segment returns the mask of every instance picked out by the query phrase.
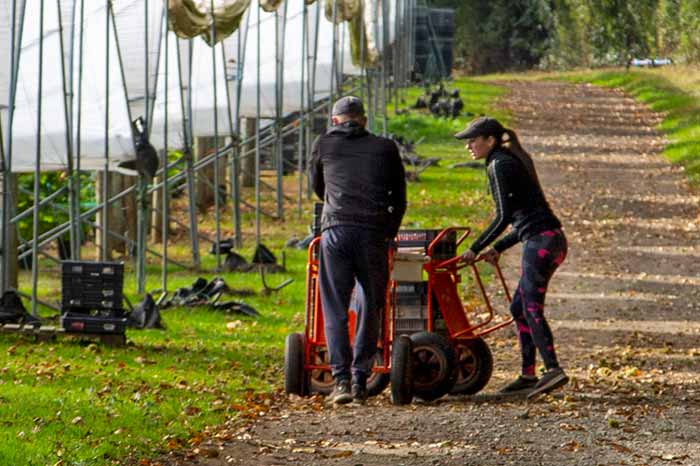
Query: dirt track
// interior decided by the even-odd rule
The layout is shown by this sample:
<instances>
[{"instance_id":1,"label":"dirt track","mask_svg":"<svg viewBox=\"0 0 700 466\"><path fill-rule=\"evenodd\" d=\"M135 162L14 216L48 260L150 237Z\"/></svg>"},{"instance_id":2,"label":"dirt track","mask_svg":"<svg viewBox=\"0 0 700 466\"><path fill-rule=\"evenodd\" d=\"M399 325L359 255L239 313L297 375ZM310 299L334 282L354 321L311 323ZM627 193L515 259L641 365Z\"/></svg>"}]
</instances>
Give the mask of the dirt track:
<instances>
[{"instance_id":1,"label":"dirt track","mask_svg":"<svg viewBox=\"0 0 700 466\"><path fill-rule=\"evenodd\" d=\"M570 256L555 277L548 299L547 315L552 322L560 358L574 382L554 395L528 404L524 399L502 399L493 394L518 371L518 354L515 338L508 330L488 339L495 356L495 372L488 387L476 397L448 397L437 402L394 408L384 394L364 407L325 408L320 400L287 400L248 425L220 435L218 439L205 442L187 458L171 458L170 464L235 465L407 465L635 465L700 465L700 245L698 239L698 197L689 193L682 171L672 167L658 155L665 141L652 129L660 118L620 93L584 85L508 82L512 92L503 102L511 108L524 145L533 152L551 204L562 219L570 242ZM505 259L516 272L518 251L515 247Z\"/></svg>"}]
</instances>

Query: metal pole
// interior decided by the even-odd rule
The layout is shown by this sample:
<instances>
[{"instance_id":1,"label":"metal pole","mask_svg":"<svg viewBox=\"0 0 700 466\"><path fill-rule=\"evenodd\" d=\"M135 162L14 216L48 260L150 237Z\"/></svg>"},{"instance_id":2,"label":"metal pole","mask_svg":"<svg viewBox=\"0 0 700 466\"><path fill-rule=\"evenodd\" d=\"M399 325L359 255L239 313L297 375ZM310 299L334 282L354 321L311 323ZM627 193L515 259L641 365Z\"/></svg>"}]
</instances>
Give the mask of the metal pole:
<instances>
[{"instance_id":1,"label":"metal pole","mask_svg":"<svg viewBox=\"0 0 700 466\"><path fill-rule=\"evenodd\" d=\"M249 10L246 14L245 27L245 34L242 36L240 26L238 31L237 52L237 77L236 100L235 113L234 117L235 121L235 133L240 139L240 112L242 89L245 56L249 26L251 14ZM232 192L234 197L233 201L235 242L236 247L242 247L243 243L242 240L240 206L241 199L240 192L240 183L239 166L240 162L241 140L237 144L233 141L235 149L233 154L232 175L234 183Z\"/></svg>"},{"instance_id":2,"label":"metal pole","mask_svg":"<svg viewBox=\"0 0 700 466\"><path fill-rule=\"evenodd\" d=\"M161 233L162 246L161 277L161 287L162 293L167 293L168 289L168 247L169 225L169 203L168 180L168 109L169 97L168 93L169 85L169 10L166 3L164 6L165 24L165 41L164 64L165 68L164 75L164 147L162 157L163 174L162 199L162 210Z\"/></svg>"},{"instance_id":3,"label":"metal pole","mask_svg":"<svg viewBox=\"0 0 700 466\"><path fill-rule=\"evenodd\" d=\"M74 188L75 180L75 175L73 167L72 136L72 90L73 78L72 67L70 74L70 82L67 82L65 60L64 61L65 50L63 38L63 25L61 11L61 4L60 0L56 0L58 13L59 29L59 42L62 59L61 64L62 81L64 98L64 115L65 127L67 167L68 177L69 217L71 228L69 236L70 240L71 258L73 258L75 249L80 248L80 236L79 223L76 216L77 212L76 204L79 202L78 195ZM73 59L73 50L71 47L71 64Z\"/></svg>"},{"instance_id":4,"label":"metal pole","mask_svg":"<svg viewBox=\"0 0 700 466\"><path fill-rule=\"evenodd\" d=\"M316 2L316 7L315 26L313 38L313 52L310 57L311 63L309 71L309 88L308 93L309 109L313 119L314 114L313 110L315 105L316 91L316 79L317 61L319 26L321 11L321 2ZM307 160L311 159L312 142L311 139L311 124L307 129ZM310 177L307 177L307 199L311 199L312 194L311 181Z\"/></svg>"},{"instance_id":5,"label":"metal pole","mask_svg":"<svg viewBox=\"0 0 700 466\"><path fill-rule=\"evenodd\" d=\"M228 75L226 64L228 64L224 41L222 42L221 49L221 57L224 70L226 98L229 132L229 136L231 140L232 150L230 165L230 173L229 171L232 208L232 217L234 232L236 231L236 224L241 225L238 217L239 211L237 210L238 194L238 172L237 168L239 149L237 133L234 129L233 116L231 106L231 96L228 82L234 79ZM240 40L241 34L239 26L238 35L238 44L240 52ZM234 233L236 245L238 248L238 234ZM237 63L237 71L239 64Z\"/></svg>"},{"instance_id":6,"label":"metal pole","mask_svg":"<svg viewBox=\"0 0 700 466\"><path fill-rule=\"evenodd\" d=\"M304 90L305 82L305 70L307 62L308 45L307 42L307 21L308 9L305 2L303 4L302 27L301 62L300 85L300 99L299 122L297 171L298 169L298 194L297 198L298 216L301 220L303 210L302 206L303 186L303 172L305 152L305 146L304 142L305 136L305 94Z\"/></svg>"},{"instance_id":7,"label":"metal pole","mask_svg":"<svg viewBox=\"0 0 700 466\"><path fill-rule=\"evenodd\" d=\"M39 29L40 34L39 43L38 95L37 106L37 124L36 147L33 200L34 209L33 216L33 228L32 228L34 239L39 233L39 209L40 195L41 149L42 123L43 91L43 62L44 40L44 0L40 0ZM38 265L38 252L37 240L32 243L32 281L31 304L31 315L37 316Z\"/></svg>"},{"instance_id":8,"label":"metal pole","mask_svg":"<svg viewBox=\"0 0 700 466\"><path fill-rule=\"evenodd\" d=\"M212 42L211 49L213 80L213 93L214 103L213 107L214 119L214 145L215 149L214 172L214 188L215 210L215 236L216 244L215 248L216 264L216 272L219 272L221 267L221 257L219 245L221 238L220 211L219 180L220 176L219 171L218 130L218 103L217 80L216 55L215 51L216 43L216 32L214 10L214 1L210 0L211 16L211 38Z\"/></svg>"},{"instance_id":9,"label":"metal pole","mask_svg":"<svg viewBox=\"0 0 700 466\"><path fill-rule=\"evenodd\" d=\"M145 224L147 212L145 193L147 184L142 175L140 175L137 182L138 187L137 202L136 261L137 292L143 293L145 289L145 267L144 258ZM145 109L144 107L145 118L145 127L141 129L150 134L149 128L151 124L150 105L150 86L149 77L150 64L149 17L148 0L144 0L144 28L145 34L144 73Z\"/></svg>"},{"instance_id":10,"label":"metal pole","mask_svg":"<svg viewBox=\"0 0 700 466\"><path fill-rule=\"evenodd\" d=\"M364 17L364 10L365 6L363 4L362 9L360 23L360 87L360 98L364 103L365 96L364 83L364 79L366 72L366 55L365 51L366 47L366 33Z\"/></svg>"},{"instance_id":11,"label":"metal pole","mask_svg":"<svg viewBox=\"0 0 700 466\"><path fill-rule=\"evenodd\" d=\"M393 61L392 72L392 82L394 98L394 114L396 115L399 109L398 88L399 48L400 15L401 6L399 1L397 0L394 2L395 8L394 35L394 40L392 46L392 57Z\"/></svg>"},{"instance_id":12,"label":"metal pole","mask_svg":"<svg viewBox=\"0 0 700 466\"><path fill-rule=\"evenodd\" d=\"M193 265L197 270L200 266L199 241L197 233L197 218L195 194L192 149L193 144L192 137L191 114L192 116L191 99L191 73L192 53L191 40L187 40L187 67L188 73L186 86L184 80L182 66L182 58L179 49L182 43L178 40L177 44L178 48L178 71L181 93L181 110L183 117L183 131L185 144L183 157L185 160L185 169L187 180L188 206L189 231Z\"/></svg>"},{"instance_id":13,"label":"metal pole","mask_svg":"<svg viewBox=\"0 0 700 466\"><path fill-rule=\"evenodd\" d=\"M385 1L382 2L382 51L381 74L381 101L382 123L382 136L387 137L387 100L386 96L387 88L387 81L386 77L387 73L387 62L388 40L388 3Z\"/></svg>"},{"instance_id":14,"label":"metal pole","mask_svg":"<svg viewBox=\"0 0 700 466\"><path fill-rule=\"evenodd\" d=\"M337 61L337 0L333 0L332 15L333 20L332 25L333 30L332 35L332 58L330 74L330 80L329 101L332 105L334 101L335 86L337 77L336 73ZM332 125L332 111L329 111L328 118L328 125Z\"/></svg>"},{"instance_id":15,"label":"metal pole","mask_svg":"<svg viewBox=\"0 0 700 466\"><path fill-rule=\"evenodd\" d=\"M14 114L20 57L20 53L26 7L26 1L22 2L20 14L19 32L17 29L17 0L13 0L12 11L10 73L10 82L7 123L7 136L5 142L6 146L4 164L3 194L2 225L2 262L0 282L3 292L10 288L10 270L17 265L12 263L11 255L6 252L7 248L15 245L9 245L13 226L9 220L14 209L14 201L12 197L12 190L7 187L13 182L12 174L13 130Z\"/></svg>"},{"instance_id":16,"label":"metal pole","mask_svg":"<svg viewBox=\"0 0 700 466\"><path fill-rule=\"evenodd\" d=\"M277 217L282 219L284 212L283 205L284 201L283 190L283 168L284 163L283 146L283 140L281 132L282 125L284 73L284 61L282 51L286 31L287 11L287 1L282 4L283 11L280 26L280 18L279 7L275 12L275 30L276 40L275 44L276 66L276 82L275 89L276 99L275 114L275 124L277 135L276 147L277 170L276 187Z\"/></svg>"},{"instance_id":17,"label":"metal pole","mask_svg":"<svg viewBox=\"0 0 700 466\"><path fill-rule=\"evenodd\" d=\"M256 144L255 151L255 229L256 247L260 244L260 179L260 126L261 98L260 94L261 88L261 71L260 73L261 60L260 56L261 50L261 18L260 7L256 1L257 19L257 39L256 88L256 109L255 140Z\"/></svg>"},{"instance_id":18,"label":"metal pole","mask_svg":"<svg viewBox=\"0 0 700 466\"><path fill-rule=\"evenodd\" d=\"M84 0L81 0L80 7L80 27L79 50L78 73L77 96L77 102L75 144L76 163L75 168L75 181L74 185L78 201L75 206L76 210L77 222L79 232L81 231L80 216L81 204L80 206L81 186L81 139L82 135L81 131L82 115L82 93L83 71L83 61L84 55L83 51L84 39ZM78 248L73 252L72 257L75 260L80 260L81 256L80 240L79 238Z\"/></svg>"},{"instance_id":19,"label":"metal pole","mask_svg":"<svg viewBox=\"0 0 700 466\"><path fill-rule=\"evenodd\" d=\"M102 189L102 198L106 200L109 195L109 122L110 82L110 42L109 38L110 34L110 17L109 13L111 0L105 0L105 100L104 133L104 165L102 177L103 182ZM101 239L100 260L105 261L109 257L108 238L107 231L109 224L109 213L108 204L105 202L103 206L101 222L103 226L101 232Z\"/></svg>"},{"instance_id":20,"label":"metal pole","mask_svg":"<svg viewBox=\"0 0 700 466\"><path fill-rule=\"evenodd\" d=\"M373 132L377 131L378 104L379 94L379 83L381 79L381 72L379 68L381 61L381 56L379 56L379 51L380 47L379 36L378 18L379 12L379 3L376 3L373 20L373 24L375 33L375 45L377 49L377 68L373 69L372 74L372 94Z\"/></svg>"},{"instance_id":21,"label":"metal pole","mask_svg":"<svg viewBox=\"0 0 700 466\"><path fill-rule=\"evenodd\" d=\"M343 95L343 91L342 87L344 82L343 78L344 76L344 69L345 61L344 63L345 49L345 38L347 26L347 22L342 22L340 28L340 37L339 60L339 66L337 67L338 75L338 85L339 95Z\"/></svg>"},{"instance_id":22,"label":"metal pole","mask_svg":"<svg viewBox=\"0 0 700 466\"><path fill-rule=\"evenodd\" d=\"M146 278L146 253L148 237L149 202L147 194L148 184L148 180L144 177L140 175L138 183L137 208L137 242L136 247L137 253L136 262L137 292L142 294L145 290ZM157 90L157 78L151 90L149 71L150 71L150 40L148 36L148 30L149 14L147 6L148 2L144 2L145 13L144 20L146 24L145 29L146 33L145 60L146 65L145 72L145 87L146 107L145 112L147 116L145 131L149 137L153 126L153 107L155 103L155 97ZM164 30L163 23L165 15L165 11L162 12L157 41L157 50L155 68L158 69L160 60L160 55Z\"/></svg>"}]
</instances>

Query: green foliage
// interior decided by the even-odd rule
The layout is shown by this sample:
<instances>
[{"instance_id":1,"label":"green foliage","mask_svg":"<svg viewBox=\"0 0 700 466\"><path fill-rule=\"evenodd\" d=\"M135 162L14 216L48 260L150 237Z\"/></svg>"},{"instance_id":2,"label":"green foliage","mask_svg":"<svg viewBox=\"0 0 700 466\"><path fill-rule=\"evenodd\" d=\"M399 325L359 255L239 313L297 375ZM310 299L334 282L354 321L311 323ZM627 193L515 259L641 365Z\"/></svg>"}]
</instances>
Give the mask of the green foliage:
<instances>
[{"instance_id":1,"label":"green foliage","mask_svg":"<svg viewBox=\"0 0 700 466\"><path fill-rule=\"evenodd\" d=\"M68 221L68 192L67 190L54 199L52 204L41 208L39 212L39 234L43 233L58 225ZM34 174L20 174L18 178L18 198L16 204L17 214L33 208L34 198ZM52 171L54 172L43 172L39 175L40 193L40 199L44 199L68 184L67 176L65 172ZM81 174L81 190L80 199L87 204L93 204L95 199L94 182L90 174ZM25 239L32 239L33 216L29 215L19 221L19 235Z\"/></svg>"},{"instance_id":2,"label":"green foliage","mask_svg":"<svg viewBox=\"0 0 700 466\"><path fill-rule=\"evenodd\" d=\"M698 63L700 59L700 0L682 0L679 13L680 23L680 43L678 49L679 54L688 62L693 63Z\"/></svg>"},{"instance_id":3,"label":"green foliage","mask_svg":"<svg viewBox=\"0 0 700 466\"><path fill-rule=\"evenodd\" d=\"M700 0L510 0L455 2L445 1L439 3L457 7L456 55L465 63L466 70L473 73L516 70L531 68L566 68L587 66L626 65L633 58L649 58L664 57L691 63L700 62Z\"/></svg>"},{"instance_id":4,"label":"green foliage","mask_svg":"<svg viewBox=\"0 0 700 466\"><path fill-rule=\"evenodd\" d=\"M457 10L457 29L456 33L457 55L461 57L468 72L482 73L512 69L528 69L537 65L548 49L553 25L549 3L544 0L478 0L459 3Z\"/></svg>"}]
</instances>

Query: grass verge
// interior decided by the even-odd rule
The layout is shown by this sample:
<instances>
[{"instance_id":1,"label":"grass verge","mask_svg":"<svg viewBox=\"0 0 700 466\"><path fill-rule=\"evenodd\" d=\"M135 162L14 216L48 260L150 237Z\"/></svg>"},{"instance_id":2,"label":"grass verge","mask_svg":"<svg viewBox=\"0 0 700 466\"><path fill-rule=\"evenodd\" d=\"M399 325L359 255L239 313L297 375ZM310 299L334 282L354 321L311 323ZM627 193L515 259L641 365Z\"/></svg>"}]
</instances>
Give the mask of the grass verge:
<instances>
[{"instance_id":1,"label":"grass verge","mask_svg":"<svg viewBox=\"0 0 700 466\"><path fill-rule=\"evenodd\" d=\"M93 343L65 340L37 343L19 335L1 334L0 343L0 465L100 465L144 461L172 450L196 445L207 426L221 425L227 419L250 415L264 403L263 396L281 388L284 335L303 328L306 250L286 249L287 273L267 277L274 285L289 277L295 281L279 293L266 297L257 294L244 300L258 309L263 317L255 320L204 309L168 309L162 312L167 330L128 331L128 347L115 349ZM442 158L440 166L426 170L418 182L408 185L409 206L404 228L439 228L452 225L471 224L479 229L487 223L490 203L486 194L484 170L471 168L452 169L449 165L466 157L466 151L451 135L466 125L468 117L452 120L436 120L422 112L390 118L389 130L415 140L424 139L417 147L418 154ZM290 201L286 221L264 221L264 243L278 252L290 236L304 237L310 222L311 201L304 201L304 215L298 218ZM469 113L494 113L494 100L503 92L497 87L468 80L458 80L452 84L460 89ZM41 299L55 302L60 294L59 271L49 262L41 261L42 271L38 292ZM258 275L225 273L224 277L231 288L260 290ZM169 289L190 285L198 275L172 267L169 271ZM161 288L159 260L148 262L147 290ZM126 293L134 303L137 299L132 266L127 263ZM188 245L185 235L171 245L171 252L186 261ZM201 229L213 231L211 214L202 218ZM205 269L213 270L213 257L202 251ZM409 90L406 99L409 103L423 90ZM22 272L21 283L30 283L28 272ZM223 227L222 238L232 235L230 228ZM253 218L249 214L245 224L250 231ZM239 252L250 258L251 247ZM223 225L231 225L230 218L224 215ZM295 179L285 181L294 187ZM22 291L31 292L25 284Z\"/></svg>"}]
</instances>

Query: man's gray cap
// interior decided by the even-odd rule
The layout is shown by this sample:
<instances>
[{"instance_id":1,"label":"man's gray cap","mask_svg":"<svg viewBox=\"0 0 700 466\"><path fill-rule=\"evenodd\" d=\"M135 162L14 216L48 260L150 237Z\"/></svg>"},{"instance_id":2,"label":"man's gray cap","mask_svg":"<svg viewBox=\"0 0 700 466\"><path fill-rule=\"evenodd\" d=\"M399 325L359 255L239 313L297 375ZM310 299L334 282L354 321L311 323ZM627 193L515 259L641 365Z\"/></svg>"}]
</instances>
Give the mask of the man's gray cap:
<instances>
[{"instance_id":1,"label":"man's gray cap","mask_svg":"<svg viewBox=\"0 0 700 466\"><path fill-rule=\"evenodd\" d=\"M357 97L353 96L346 96L337 100L334 104L332 108L332 116L345 115L349 114L356 115L364 115L365 113L364 107L361 99Z\"/></svg>"}]
</instances>

